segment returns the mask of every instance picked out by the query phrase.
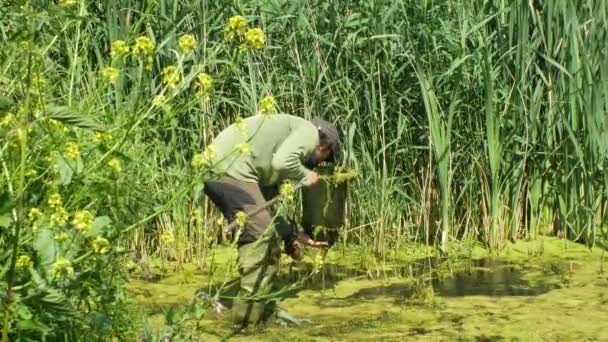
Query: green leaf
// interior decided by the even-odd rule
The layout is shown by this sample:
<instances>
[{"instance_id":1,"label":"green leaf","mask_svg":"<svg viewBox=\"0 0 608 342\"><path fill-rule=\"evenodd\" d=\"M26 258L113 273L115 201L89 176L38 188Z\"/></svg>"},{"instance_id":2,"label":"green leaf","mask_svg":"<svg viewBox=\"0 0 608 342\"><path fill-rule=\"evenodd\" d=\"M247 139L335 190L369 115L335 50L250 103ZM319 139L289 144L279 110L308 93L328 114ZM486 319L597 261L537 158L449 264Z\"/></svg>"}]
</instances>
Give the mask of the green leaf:
<instances>
[{"instance_id":1,"label":"green leaf","mask_svg":"<svg viewBox=\"0 0 608 342\"><path fill-rule=\"evenodd\" d=\"M7 111L10 109L13 104L12 100L9 98L5 96L0 96L0 111Z\"/></svg>"},{"instance_id":2,"label":"green leaf","mask_svg":"<svg viewBox=\"0 0 608 342\"><path fill-rule=\"evenodd\" d=\"M3 214L5 215L0 215L0 228L8 228L10 225L12 221L12 220L9 214Z\"/></svg>"},{"instance_id":3,"label":"green leaf","mask_svg":"<svg viewBox=\"0 0 608 342\"><path fill-rule=\"evenodd\" d=\"M17 330L19 331L23 331L38 332L42 335L47 335L49 334L51 329L47 326L40 322L35 320L19 320L16 325Z\"/></svg>"},{"instance_id":4,"label":"green leaf","mask_svg":"<svg viewBox=\"0 0 608 342\"><path fill-rule=\"evenodd\" d=\"M74 174L74 170L62 156L58 156L56 160L56 166L60 176L60 179L63 185L69 185L71 182L72 178Z\"/></svg>"},{"instance_id":5,"label":"green leaf","mask_svg":"<svg viewBox=\"0 0 608 342\"><path fill-rule=\"evenodd\" d=\"M107 216L101 216L96 218L95 219L91 228L87 234L87 236L91 237L95 237L103 234L111 224L112 220Z\"/></svg>"},{"instance_id":6,"label":"green leaf","mask_svg":"<svg viewBox=\"0 0 608 342\"><path fill-rule=\"evenodd\" d=\"M193 188L192 197L192 199L194 203L198 203L201 199L203 193L204 185L203 183L198 183L200 184L196 184Z\"/></svg>"},{"instance_id":7,"label":"green leaf","mask_svg":"<svg viewBox=\"0 0 608 342\"><path fill-rule=\"evenodd\" d=\"M13 205L10 194L7 192L4 192L0 193L0 214L5 214L10 212Z\"/></svg>"},{"instance_id":8,"label":"green leaf","mask_svg":"<svg viewBox=\"0 0 608 342\"><path fill-rule=\"evenodd\" d=\"M93 119L89 117L83 115L68 107L64 106L49 105L48 110L48 114L49 118L59 121L65 124L77 127L86 129L90 129L98 131L103 131L104 127Z\"/></svg>"},{"instance_id":9,"label":"green leaf","mask_svg":"<svg viewBox=\"0 0 608 342\"><path fill-rule=\"evenodd\" d=\"M17 308L16 312L18 317L23 320L28 320L32 318L33 316L31 312L28 308L27 306L19 305Z\"/></svg>"},{"instance_id":10,"label":"green leaf","mask_svg":"<svg viewBox=\"0 0 608 342\"><path fill-rule=\"evenodd\" d=\"M33 244L33 246L37 253L40 259L42 265L47 266L51 265L55 260L57 252L57 242L53 239L51 231L45 228L40 230Z\"/></svg>"}]
</instances>

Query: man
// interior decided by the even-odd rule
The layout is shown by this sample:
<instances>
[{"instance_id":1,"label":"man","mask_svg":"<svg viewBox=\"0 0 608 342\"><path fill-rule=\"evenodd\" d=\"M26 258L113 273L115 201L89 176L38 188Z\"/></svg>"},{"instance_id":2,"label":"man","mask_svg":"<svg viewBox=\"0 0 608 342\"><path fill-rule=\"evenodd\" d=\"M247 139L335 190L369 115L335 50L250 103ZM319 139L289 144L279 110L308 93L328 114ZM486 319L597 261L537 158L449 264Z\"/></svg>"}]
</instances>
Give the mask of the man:
<instances>
[{"instance_id":1,"label":"man","mask_svg":"<svg viewBox=\"0 0 608 342\"><path fill-rule=\"evenodd\" d=\"M313 169L319 162L336 160L340 142L337 129L325 120L315 117L312 121L286 114L252 116L234 123L219 134L210 145L214 147L213 168L223 175L218 179L205 182L205 192L209 198L220 210L230 224L238 219L245 222L237 237L240 289L239 298L234 301L232 311L236 326L243 327L251 323L256 324L267 318L270 301L265 297L271 293L274 279L277 273L280 254L280 239L284 242L285 253L298 260L303 246L324 247L325 243L314 241L303 233L298 233L296 228L283 217L274 217L269 208L257 211L264 203L278 194L278 188L285 180L304 186L310 186L318 182L319 176ZM245 213L258 212L243 219L241 211Z\"/></svg>"}]
</instances>

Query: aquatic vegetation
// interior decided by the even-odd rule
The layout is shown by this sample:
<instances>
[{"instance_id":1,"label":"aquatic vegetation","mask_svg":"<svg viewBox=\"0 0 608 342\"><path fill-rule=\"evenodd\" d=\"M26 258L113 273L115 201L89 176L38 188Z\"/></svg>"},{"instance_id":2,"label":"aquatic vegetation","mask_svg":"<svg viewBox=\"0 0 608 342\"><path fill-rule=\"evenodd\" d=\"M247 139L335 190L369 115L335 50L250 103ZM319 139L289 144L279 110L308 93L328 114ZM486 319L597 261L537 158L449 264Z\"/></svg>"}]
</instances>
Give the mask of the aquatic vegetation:
<instances>
[{"instance_id":1,"label":"aquatic vegetation","mask_svg":"<svg viewBox=\"0 0 608 342\"><path fill-rule=\"evenodd\" d=\"M561 339L607 336L601 327L602 320L608 317L601 304L602 284L608 285L608 279L599 280L596 272L602 256L558 239L546 239L545 244L557 253L542 257L547 262L559 263L574 260L584 261L572 273L573 281L566 285L553 283L559 277L555 275L543 275L534 282L529 279L538 277L535 267L543 265L538 260L499 255L491 259L453 260L452 269L444 269L431 282L420 277L429 271L421 268L413 279L399 276L389 276L378 279L368 279L355 267L356 259L363 256L356 249L330 250L323 265L315 266L314 258L306 257L304 263L309 263L310 271L317 269L319 277L325 272L325 286L320 288L321 278L311 281L281 302L280 307L296 317L311 320L305 329L270 324L266 329L250 331L246 334L234 337L238 340L267 340L286 338L297 340L324 339L372 339L383 338L401 340L419 336L434 340L459 338L474 339L482 335L497 336L507 339L536 339L540 336ZM146 293L150 295L137 297L154 313L156 330L161 331L166 322L159 307L185 306L188 300L184 293L194 293L201 283L221 283L225 276L219 272L210 277L194 272L195 283L177 285L180 275L173 275L157 283L134 282L132 286L134 293ZM230 329L221 316L207 315L198 320L199 333L212 340L230 334ZM563 322L563 314L576 308L591 310L586 322ZM402 266L428 257L422 248L407 259L395 260L391 262ZM237 257L227 247L216 260L218 265L225 265ZM526 249L527 242L519 242L511 246L512 251ZM218 336L204 333L212 329ZM193 325L184 330L192 333ZM470 264L477 270L471 273ZM522 273L511 273L518 268Z\"/></svg>"}]
</instances>

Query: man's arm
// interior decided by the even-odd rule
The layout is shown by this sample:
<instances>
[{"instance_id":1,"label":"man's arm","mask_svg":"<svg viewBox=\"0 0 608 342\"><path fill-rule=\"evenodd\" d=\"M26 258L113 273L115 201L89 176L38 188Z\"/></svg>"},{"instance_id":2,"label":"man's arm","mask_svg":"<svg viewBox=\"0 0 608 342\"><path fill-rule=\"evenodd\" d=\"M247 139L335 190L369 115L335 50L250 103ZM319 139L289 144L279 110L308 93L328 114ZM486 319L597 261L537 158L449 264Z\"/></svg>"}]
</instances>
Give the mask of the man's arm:
<instances>
[{"instance_id":1,"label":"man's arm","mask_svg":"<svg viewBox=\"0 0 608 342\"><path fill-rule=\"evenodd\" d=\"M301 127L294 130L283 142L276 151L271 162L272 168L282 176L297 182L302 182L304 186L310 185L314 172L308 169L302 164L301 160L312 153L318 144L319 141L318 134L314 128L305 127Z\"/></svg>"}]
</instances>

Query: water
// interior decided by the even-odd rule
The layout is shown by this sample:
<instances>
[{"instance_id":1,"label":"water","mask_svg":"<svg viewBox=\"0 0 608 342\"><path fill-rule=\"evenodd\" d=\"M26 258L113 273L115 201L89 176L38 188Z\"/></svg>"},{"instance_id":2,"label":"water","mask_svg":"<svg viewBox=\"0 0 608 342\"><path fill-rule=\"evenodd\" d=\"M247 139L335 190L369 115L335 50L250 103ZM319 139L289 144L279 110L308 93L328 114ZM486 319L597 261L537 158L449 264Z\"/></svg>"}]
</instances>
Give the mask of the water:
<instances>
[{"instance_id":1,"label":"water","mask_svg":"<svg viewBox=\"0 0 608 342\"><path fill-rule=\"evenodd\" d=\"M490 296L534 296L546 293L552 290L563 286L560 282L553 279L546 279L532 283L524 278L525 274L525 270L523 266L490 259L483 259L474 261L474 265L471 269L458 272L452 276L443 279L433 278L432 285L436 294L446 297L473 296L481 295Z\"/></svg>"},{"instance_id":2,"label":"water","mask_svg":"<svg viewBox=\"0 0 608 342\"><path fill-rule=\"evenodd\" d=\"M552 263L536 269L526 266L493 259L485 259L473 260L468 267L453 273L442 273L437 270L439 259L425 259L399 268L394 272L402 276L420 280L416 284L402 283L363 288L346 299L371 299L375 297L386 296L406 298L416 295L422 288L431 287L433 294L445 297L486 296L537 296L567 285L567 279L564 275L567 271L567 265L559 263ZM335 265L326 265L322 275L308 282L305 287L309 289L318 289L331 287L336 282L358 276L364 276L365 272L345 268ZM543 276L533 282L526 279L526 275L532 272L541 272ZM299 277L292 274L290 280L294 280Z\"/></svg>"}]
</instances>

